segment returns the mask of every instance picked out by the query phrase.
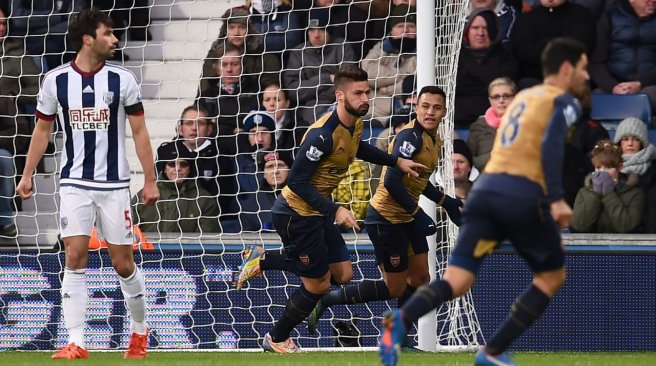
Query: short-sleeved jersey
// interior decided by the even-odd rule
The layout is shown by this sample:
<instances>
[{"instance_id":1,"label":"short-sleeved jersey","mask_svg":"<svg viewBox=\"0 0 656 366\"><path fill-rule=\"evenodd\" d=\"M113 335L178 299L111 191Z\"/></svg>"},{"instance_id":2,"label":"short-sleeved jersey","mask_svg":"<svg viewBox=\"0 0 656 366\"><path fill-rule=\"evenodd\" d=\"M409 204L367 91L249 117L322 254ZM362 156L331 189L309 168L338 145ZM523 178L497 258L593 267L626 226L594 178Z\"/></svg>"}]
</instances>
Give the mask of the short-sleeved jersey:
<instances>
[{"instance_id":1,"label":"short-sleeved jersey","mask_svg":"<svg viewBox=\"0 0 656 366\"><path fill-rule=\"evenodd\" d=\"M508 108L499 126L489 161L485 168L484 172L490 174L504 174L516 177L522 177L539 185L545 194L555 199L562 197L562 156L564 148L564 139L568 128L580 117L581 109L577 101L568 93L557 87L543 84L525 90L519 93Z\"/></svg>"},{"instance_id":2,"label":"short-sleeved jersey","mask_svg":"<svg viewBox=\"0 0 656 366\"><path fill-rule=\"evenodd\" d=\"M37 117L47 121L52 121L58 117L64 132L64 146L61 157L60 186L76 186L88 189L116 189L129 187L130 172L125 151L126 114L138 115L143 113L140 92L135 76L125 68L111 64L104 64L96 71L89 73L81 71L72 61L47 73L38 96Z\"/></svg>"},{"instance_id":3,"label":"short-sleeved jersey","mask_svg":"<svg viewBox=\"0 0 656 366\"><path fill-rule=\"evenodd\" d=\"M425 165L428 169L419 171L419 177L414 177L407 174L403 175L402 182L408 193L414 201L418 202L419 197L429 183L429 178L436 168L441 152L442 140L426 132L417 121L413 120L408 124L395 136L388 149L388 153ZM385 178L388 169L395 169L385 166L382 171L380 183L377 188L376 192L370 203L383 218L393 224L405 223L413 221L412 215L396 202L385 186Z\"/></svg>"},{"instance_id":4,"label":"short-sleeved jersey","mask_svg":"<svg viewBox=\"0 0 656 366\"><path fill-rule=\"evenodd\" d=\"M310 178L309 184L313 186L320 195L331 201L332 193L346 174L358 151L364 124L361 119L357 119L354 127L350 129L340 122L336 111L323 116L310 126L301 143L300 153L305 152L304 156L298 156L293 164L304 164L304 159L310 162L319 161L318 167ZM290 181L282 191L282 196L288 205L293 211L302 216L319 216L323 215L289 188L294 183ZM290 180L295 178L290 174Z\"/></svg>"}]
</instances>

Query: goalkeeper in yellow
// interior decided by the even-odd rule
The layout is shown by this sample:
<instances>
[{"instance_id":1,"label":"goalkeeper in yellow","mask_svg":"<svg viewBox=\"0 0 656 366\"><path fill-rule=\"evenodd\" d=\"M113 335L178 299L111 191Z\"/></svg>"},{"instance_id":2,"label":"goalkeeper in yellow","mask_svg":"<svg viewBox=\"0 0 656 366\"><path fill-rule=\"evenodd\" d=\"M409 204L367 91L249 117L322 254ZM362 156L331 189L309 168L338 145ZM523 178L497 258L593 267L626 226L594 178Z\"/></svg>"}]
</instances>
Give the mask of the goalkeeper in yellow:
<instances>
[{"instance_id":1,"label":"goalkeeper in yellow","mask_svg":"<svg viewBox=\"0 0 656 366\"><path fill-rule=\"evenodd\" d=\"M395 167L384 167L381 176L381 181L370 203L365 221L367 232L374 247L377 262L383 273L383 280L365 281L334 290L324 295L308 318L308 328L311 333L315 333L318 320L327 307L338 304L351 304L398 298L400 306L411 296L418 287L427 283L429 279L427 236L435 234L436 230L435 222L418 206L418 197L422 194L442 206L456 225L460 224L460 209L462 202L443 193L429 182L429 178L435 169L440 157L442 142L436 132L446 112L446 93L438 86L425 86L419 93L416 110L417 118L409 123L396 135L389 148L389 153L395 156L410 159L427 167L419 172L419 177L408 176Z\"/></svg>"}]
</instances>

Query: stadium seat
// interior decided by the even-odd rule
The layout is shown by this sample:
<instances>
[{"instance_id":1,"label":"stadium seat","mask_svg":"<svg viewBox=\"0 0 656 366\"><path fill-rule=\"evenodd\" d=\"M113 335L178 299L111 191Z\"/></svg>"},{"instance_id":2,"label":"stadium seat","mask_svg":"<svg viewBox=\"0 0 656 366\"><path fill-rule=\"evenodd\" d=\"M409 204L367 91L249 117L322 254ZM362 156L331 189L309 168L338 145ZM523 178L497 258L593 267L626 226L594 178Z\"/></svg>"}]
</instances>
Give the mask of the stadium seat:
<instances>
[{"instance_id":1,"label":"stadium seat","mask_svg":"<svg viewBox=\"0 0 656 366\"><path fill-rule=\"evenodd\" d=\"M593 93L591 97L591 119L595 120L601 123L608 129L614 130L621 120L628 117L635 117L640 119L646 123L650 129L652 126L652 111L649 97L645 94L635 94L621 95L615 94Z\"/></svg>"}]
</instances>

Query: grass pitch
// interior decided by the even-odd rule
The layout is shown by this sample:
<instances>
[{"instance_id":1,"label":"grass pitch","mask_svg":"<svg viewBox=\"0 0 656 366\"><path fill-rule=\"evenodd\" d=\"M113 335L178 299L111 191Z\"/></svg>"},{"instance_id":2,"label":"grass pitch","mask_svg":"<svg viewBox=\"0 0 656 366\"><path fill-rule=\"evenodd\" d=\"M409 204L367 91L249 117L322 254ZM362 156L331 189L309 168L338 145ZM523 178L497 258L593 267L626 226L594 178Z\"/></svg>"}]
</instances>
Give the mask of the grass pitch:
<instances>
[{"instance_id":1,"label":"grass pitch","mask_svg":"<svg viewBox=\"0 0 656 366\"><path fill-rule=\"evenodd\" d=\"M73 364L95 366L115 366L128 365L151 366L317 366L345 366L380 365L377 354L373 352L311 352L293 355L285 355L265 353L209 352L151 352L145 360L124 360L119 352L92 352L88 360L63 361L50 359L52 352L0 352L0 365L19 366ZM656 353L651 352L617 353L538 353L520 352L513 355L513 359L521 366L545 366L549 365L568 366L617 366L646 366L656 365ZM454 354L412 353L403 353L398 366L427 366L446 365L461 366L473 364L473 354L469 353Z\"/></svg>"}]
</instances>

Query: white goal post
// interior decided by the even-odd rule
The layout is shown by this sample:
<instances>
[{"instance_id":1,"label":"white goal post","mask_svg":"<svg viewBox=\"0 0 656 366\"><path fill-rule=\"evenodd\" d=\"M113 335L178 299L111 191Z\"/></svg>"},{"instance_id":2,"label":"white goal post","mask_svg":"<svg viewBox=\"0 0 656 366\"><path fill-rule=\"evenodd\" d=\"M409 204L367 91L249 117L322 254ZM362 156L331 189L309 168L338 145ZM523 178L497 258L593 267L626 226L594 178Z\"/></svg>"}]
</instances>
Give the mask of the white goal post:
<instances>
[{"instance_id":1,"label":"white goal post","mask_svg":"<svg viewBox=\"0 0 656 366\"><path fill-rule=\"evenodd\" d=\"M174 233L168 232L149 232L146 239L155 245L151 251L142 245L134 254L145 275L151 335L150 344L152 349L256 350L264 335L283 310L286 299L301 283L295 275L274 271L254 280L242 291L236 291L232 284L242 251L253 243L269 249L280 248L279 236L271 232L240 230L229 232ZM66 341L59 290L64 258L58 242L59 222L59 198L56 188L62 144L60 135L53 134L55 151L47 153L43 166L35 176L35 195L10 216L19 228L16 237L0 238L0 302L3 312L0 317L0 349L51 349L62 346ZM154 149L175 137L180 114L185 107L194 103L205 58L225 21L222 17L226 10L243 4L244 0L149 0L151 41L140 41L122 38L119 45L129 60L120 60L121 65L133 72L141 86L146 119ZM445 148L438 169L445 192L454 195L452 169L453 111L456 73L465 15L469 4L468 0L417 0L418 41L416 78L418 87L435 84L446 90L448 113L440 129ZM124 348L127 344L129 324L119 284L106 251L91 250L87 275L89 286L89 304L87 318L88 347L94 349ZM369 350L377 344L383 312L396 307L396 301L336 307L326 311L318 326L319 336L309 334L302 323L291 335L304 349L320 349ZM441 307L421 320L418 329L411 329L410 335L421 349L432 351L472 350L484 341L471 295L468 294ZM436 218L441 235L431 238L431 278L441 275L458 230L435 206L422 201L422 208ZM346 232L344 236L350 249L355 281L381 278L370 241L365 233ZM131 189L133 195L142 187L143 175L132 141L128 136L128 158L133 175ZM375 144L381 129L367 126L366 136ZM342 0L338 6L355 6L363 1ZM372 19L352 21L353 24L374 24ZM9 17L9 28L15 22L28 19ZM30 119L33 115L22 107L19 112ZM28 55L22 58L39 59L46 54ZM354 347L338 347L349 340ZM286 45L285 53L297 45ZM349 45L357 37L347 37ZM357 204L355 199L344 204ZM306 27L298 30L306 35ZM16 115L1 115L12 119Z\"/></svg>"}]
</instances>

